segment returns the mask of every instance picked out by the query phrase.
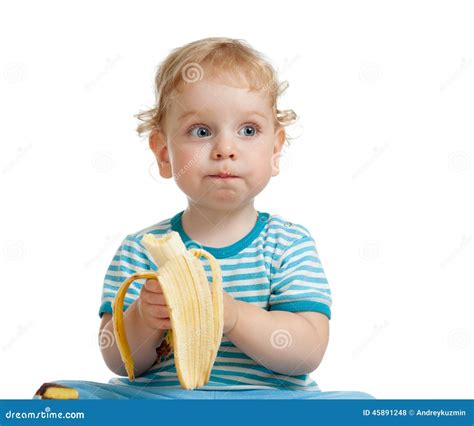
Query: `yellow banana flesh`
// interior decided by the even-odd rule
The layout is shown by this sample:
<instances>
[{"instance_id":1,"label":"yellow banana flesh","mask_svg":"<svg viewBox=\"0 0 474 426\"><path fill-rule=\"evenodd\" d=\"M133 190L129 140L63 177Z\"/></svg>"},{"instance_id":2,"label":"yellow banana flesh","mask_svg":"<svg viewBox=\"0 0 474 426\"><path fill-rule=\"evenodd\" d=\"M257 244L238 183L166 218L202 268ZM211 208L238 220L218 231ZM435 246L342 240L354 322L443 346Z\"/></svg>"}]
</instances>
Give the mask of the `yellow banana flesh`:
<instances>
[{"instance_id":1,"label":"yellow banana flesh","mask_svg":"<svg viewBox=\"0 0 474 426\"><path fill-rule=\"evenodd\" d=\"M36 391L35 396L41 399L79 399L79 392L75 388L67 386L52 382L47 382L42 384L40 388Z\"/></svg>"}]
</instances>

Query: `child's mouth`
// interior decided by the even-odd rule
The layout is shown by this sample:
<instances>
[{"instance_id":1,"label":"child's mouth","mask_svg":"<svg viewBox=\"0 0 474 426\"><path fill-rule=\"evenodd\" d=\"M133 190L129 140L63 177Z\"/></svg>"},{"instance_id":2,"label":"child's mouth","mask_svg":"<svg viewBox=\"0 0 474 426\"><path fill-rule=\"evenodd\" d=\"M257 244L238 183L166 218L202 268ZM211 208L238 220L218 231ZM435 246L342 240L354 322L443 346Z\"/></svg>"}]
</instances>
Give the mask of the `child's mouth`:
<instances>
[{"instance_id":1,"label":"child's mouth","mask_svg":"<svg viewBox=\"0 0 474 426\"><path fill-rule=\"evenodd\" d=\"M234 179L239 177L237 176L220 175L219 175L210 175L209 177L217 179Z\"/></svg>"}]
</instances>

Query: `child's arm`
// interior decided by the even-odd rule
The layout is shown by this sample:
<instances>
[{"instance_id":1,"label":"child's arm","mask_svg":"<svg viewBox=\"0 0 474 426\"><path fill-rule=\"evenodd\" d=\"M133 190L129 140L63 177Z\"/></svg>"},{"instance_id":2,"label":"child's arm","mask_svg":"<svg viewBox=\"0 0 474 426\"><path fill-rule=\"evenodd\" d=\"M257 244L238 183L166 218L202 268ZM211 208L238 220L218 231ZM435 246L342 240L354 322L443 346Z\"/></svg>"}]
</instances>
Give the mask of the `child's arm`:
<instances>
[{"instance_id":1,"label":"child's arm","mask_svg":"<svg viewBox=\"0 0 474 426\"><path fill-rule=\"evenodd\" d=\"M321 313L315 312L300 312L296 313L284 311L268 311L246 302L240 301L233 298L228 293L224 292L225 302L224 311L227 317L233 317L233 321L227 320L231 325L223 331L227 338L231 341L243 352L260 364L269 369L282 374L291 375L307 374L315 370L321 362L327 347L329 338L329 324L328 317Z\"/></svg>"},{"instance_id":2,"label":"child's arm","mask_svg":"<svg viewBox=\"0 0 474 426\"><path fill-rule=\"evenodd\" d=\"M137 298L124 313L124 322L127 338L134 361L134 365L135 377L139 376L149 369L153 365L157 359L156 349L159 345L163 337L165 330L150 328L141 318L137 309ZM116 374L122 376L128 376L118 349L114 335L113 326L112 315L105 313L103 317L108 316L109 320L101 329L99 333L99 341L110 342L112 343L101 345L101 351L105 362L109 369ZM106 332L104 339L102 341L100 334Z\"/></svg>"}]
</instances>

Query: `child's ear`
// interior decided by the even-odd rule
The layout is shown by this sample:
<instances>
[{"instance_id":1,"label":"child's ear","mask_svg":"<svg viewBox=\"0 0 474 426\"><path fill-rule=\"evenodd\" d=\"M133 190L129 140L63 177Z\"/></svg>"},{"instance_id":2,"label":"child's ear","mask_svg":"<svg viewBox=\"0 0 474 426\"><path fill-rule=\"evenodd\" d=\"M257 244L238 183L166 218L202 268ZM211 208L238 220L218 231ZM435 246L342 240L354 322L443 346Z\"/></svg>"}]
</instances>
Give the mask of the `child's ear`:
<instances>
[{"instance_id":1,"label":"child's ear","mask_svg":"<svg viewBox=\"0 0 474 426\"><path fill-rule=\"evenodd\" d=\"M164 178L172 178L172 171L168 153L168 150L166 140L166 136L161 129L156 129L151 132L149 139L149 146L156 158L161 176Z\"/></svg>"},{"instance_id":2,"label":"child's ear","mask_svg":"<svg viewBox=\"0 0 474 426\"><path fill-rule=\"evenodd\" d=\"M284 143L286 139L286 132L284 127L280 126L275 133L275 138L274 149L271 161L272 163L272 176L277 176L279 173L279 160L281 155L281 151Z\"/></svg>"}]
</instances>

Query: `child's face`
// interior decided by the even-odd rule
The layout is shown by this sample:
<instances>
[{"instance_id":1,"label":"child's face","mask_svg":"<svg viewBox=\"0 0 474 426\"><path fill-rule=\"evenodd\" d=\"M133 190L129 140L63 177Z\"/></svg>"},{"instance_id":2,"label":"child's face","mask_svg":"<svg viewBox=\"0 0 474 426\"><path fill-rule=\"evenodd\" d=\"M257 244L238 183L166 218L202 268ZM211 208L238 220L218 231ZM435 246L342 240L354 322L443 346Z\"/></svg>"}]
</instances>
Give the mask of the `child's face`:
<instances>
[{"instance_id":1,"label":"child's face","mask_svg":"<svg viewBox=\"0 0 474 426\"><path fill-rule=\"evenodd\" d=\"M164 124L164 131L159 131L150 138L150 147L156 155L161 177L168 178L174 176L177 184L193 203L213 209L231 210L250 202L267 184L271 177L278 174L278 157L285 139L284 127L275 128L268 93L230 86L223 81L205 79L191 84L173 97ZM238 177L224 179L212 177L224 171Z\"/></svg>"}]
</instances>

